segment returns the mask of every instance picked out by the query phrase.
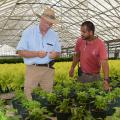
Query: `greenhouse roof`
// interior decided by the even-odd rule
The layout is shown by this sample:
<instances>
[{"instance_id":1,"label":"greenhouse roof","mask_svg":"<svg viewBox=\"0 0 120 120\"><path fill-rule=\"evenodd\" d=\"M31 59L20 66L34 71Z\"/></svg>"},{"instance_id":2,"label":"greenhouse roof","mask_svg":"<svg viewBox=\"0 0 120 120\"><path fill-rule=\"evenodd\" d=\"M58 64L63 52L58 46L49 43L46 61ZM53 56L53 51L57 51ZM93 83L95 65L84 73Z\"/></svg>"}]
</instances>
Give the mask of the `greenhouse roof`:
<instances>
[{"instance_id":1,"label":"greenhouse roof","mask_svg":"<svg viewBox=\"0 0 120 120\"><path fill-rule=\"evenodd\" d=\"M48 6L52 7L55 9L56 15L59 20L59 24L55 26L54 27L55 31L58 31L60 36L60 41L62 45L62 48L66 48L73 47L75 44L76 39L80 36L80 27L81 23L87 20L91 21L95 24L96 28L96 30L95 34L104 40L110 45L109 48L112 49L120 49L120 0L1 0L0 3L0 45L2 45L6 44L15 48L21 36L21 32L29 26L33 24L37 24L40 20L35 16L34 12L41 14L42 13L44 8Z\"/></svg>"}]
</instances>

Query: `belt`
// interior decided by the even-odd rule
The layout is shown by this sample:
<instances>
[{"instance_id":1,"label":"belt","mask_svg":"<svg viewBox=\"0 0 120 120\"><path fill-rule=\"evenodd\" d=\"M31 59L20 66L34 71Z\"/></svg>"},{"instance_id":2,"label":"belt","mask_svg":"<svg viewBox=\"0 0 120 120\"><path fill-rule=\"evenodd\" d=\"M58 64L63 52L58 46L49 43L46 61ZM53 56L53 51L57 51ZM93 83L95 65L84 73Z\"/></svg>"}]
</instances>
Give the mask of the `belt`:
<instances>
[{"instance_id":1,"label":"belt","mask_svg":"<svg viewBox=\"0 0 120 120\"><path fill-rule=\"evenodd\" d=\"M52 69L54 69L54 67L52 66L49 65L51 64L32 64L32 65L37 66L41 67L39 66L44 67L48 67Z\"/></svg>"},{"instance_id":2,"label":"belt","mask_svg":"<svg viewBox=\"0 0 120 120\"><path fill-rule=\"evenodd\" d=\"M83 74L90 75L95 75L99 74L99 72L97 73L85 73Z\"/></svg>"},{"instance_id":3,"label":"belt","mask_svg":"<svg viewBox=\"0 0 120 120\"><path fill-rule=\"evenodd\" d=\"M37 66L49 67L49 64L31 64Z\"/></svg>"}]
</instances>

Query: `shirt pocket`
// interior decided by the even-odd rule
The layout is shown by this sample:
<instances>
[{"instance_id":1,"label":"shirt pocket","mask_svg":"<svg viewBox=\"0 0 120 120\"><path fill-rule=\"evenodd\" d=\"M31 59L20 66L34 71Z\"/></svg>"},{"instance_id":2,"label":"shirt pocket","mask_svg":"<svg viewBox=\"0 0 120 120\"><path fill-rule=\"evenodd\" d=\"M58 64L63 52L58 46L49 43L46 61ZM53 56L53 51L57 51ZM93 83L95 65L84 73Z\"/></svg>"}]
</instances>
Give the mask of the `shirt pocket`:
<instances>
[{"instance_id":1,"label":"shirt pocket","mask_svg":"<svg viewBox=\"0 0 120 120\"><path fill-rule=\"evenodd\" d=\"M54 44L52 43L48 43L47 41L46 46L46 48L48 52L55 50L54 49Z\"/></svg>"}]
</instances>

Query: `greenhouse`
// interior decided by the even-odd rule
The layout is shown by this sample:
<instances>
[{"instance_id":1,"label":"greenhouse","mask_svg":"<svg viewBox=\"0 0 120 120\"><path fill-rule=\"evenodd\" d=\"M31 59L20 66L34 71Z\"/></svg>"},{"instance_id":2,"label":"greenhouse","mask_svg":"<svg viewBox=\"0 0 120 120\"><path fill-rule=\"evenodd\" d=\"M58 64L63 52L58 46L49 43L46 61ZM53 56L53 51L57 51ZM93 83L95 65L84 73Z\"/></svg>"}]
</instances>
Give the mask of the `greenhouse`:
<instances>
[{"instance_id":1,"label":"greenhouse","mask_svg":"<svg viewBox=\"0 0 120 120\"><path fill-rule=\"evenodd\" d=\"M120 0L0 0L0 74L0 120L120 120L120 46Z\"/></svg>"}]
</instances>

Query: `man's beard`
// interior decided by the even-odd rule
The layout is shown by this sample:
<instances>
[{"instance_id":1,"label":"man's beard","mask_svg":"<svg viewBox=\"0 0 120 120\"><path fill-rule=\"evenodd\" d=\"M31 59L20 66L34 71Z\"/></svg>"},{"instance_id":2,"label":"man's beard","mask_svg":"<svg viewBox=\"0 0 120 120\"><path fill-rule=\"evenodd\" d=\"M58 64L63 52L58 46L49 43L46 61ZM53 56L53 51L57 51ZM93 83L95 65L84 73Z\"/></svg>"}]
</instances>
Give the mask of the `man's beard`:
<instances>
[{"instance_id":1,"label":"man's beard","mask_svg":"<svg viewBox=\"0 0 120 120\"><path fill-rule=\"evenodd\" d=\"M82 36L83 39L85 40L89 40L90 38L90 36L86 37Z\"/></svg>"}]
</instances>

